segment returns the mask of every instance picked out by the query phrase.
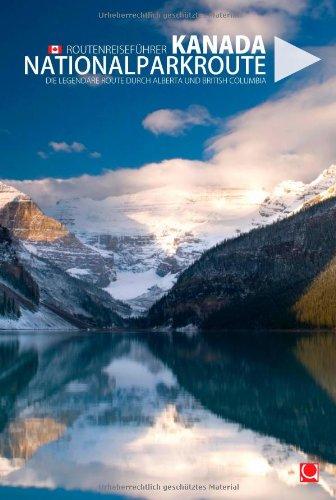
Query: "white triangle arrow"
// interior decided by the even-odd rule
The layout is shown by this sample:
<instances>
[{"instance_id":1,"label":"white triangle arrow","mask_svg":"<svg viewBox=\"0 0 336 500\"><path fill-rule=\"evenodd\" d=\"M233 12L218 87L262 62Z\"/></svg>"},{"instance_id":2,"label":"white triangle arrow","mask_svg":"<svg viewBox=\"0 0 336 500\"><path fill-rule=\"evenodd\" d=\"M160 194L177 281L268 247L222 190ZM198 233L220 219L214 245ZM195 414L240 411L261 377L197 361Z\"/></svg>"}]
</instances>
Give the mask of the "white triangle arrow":
<instances>
[{"instance_id":1,"label":"white triangle arrow","mask_svg":"<svg viewBox=\"0 0 336 500\"><path fill-rule=\"evenodd\" d=\"M321 59L306 51L277 37L274 37L274 54L275 58L274 65L274 80L277 82L321 60Z\"/></svg>"}]
</instances>

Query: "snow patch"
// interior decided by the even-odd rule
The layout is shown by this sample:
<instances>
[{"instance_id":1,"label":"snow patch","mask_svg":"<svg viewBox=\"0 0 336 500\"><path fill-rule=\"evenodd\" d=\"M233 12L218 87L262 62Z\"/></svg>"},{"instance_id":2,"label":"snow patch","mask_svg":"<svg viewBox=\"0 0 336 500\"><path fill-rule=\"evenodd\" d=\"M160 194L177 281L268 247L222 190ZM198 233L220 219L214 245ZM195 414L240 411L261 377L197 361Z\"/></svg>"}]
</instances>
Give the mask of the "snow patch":
<instances>
[{"instance_id":1,"label":"snow patch","mask_svg":"<svg viewBox=\"0 0 336 500\"><path fill-rule=\"evenodd\" d=\"M115 298L121 300L130 300L147 293L153 287L158 287L163 291L169 290L173 285L177 278L177 276L170 273L163 277L157 275L154 269L146 270L148 271L135 273L130 271L121 272L117 274L117 281L113 281L105 290Z\"/></svg>"},{"instance_id":2,"label":"snow patch","mask_svg":"<svg viewBox=\"0 0 336 500\"><path fill-rule=\"evenodd\" d=\"M73 267L75 268L71 268L67 269L67 273L71 275L73 277L84 276L90 274L90 270L89 269L85 269L79 268Z\"/></svg>"},{"instance_id":3,"label":"snow patch","mask_svg":"<svg viewBox=\"0 0 336 500\"><path fill-rule=\"evenodd\" d=\"M25 309L21 306L21 316L17 320L0 316L0 330L75 330L76 328L44 307L42 306L35 312Z\"/></svg>"}]
</instances>

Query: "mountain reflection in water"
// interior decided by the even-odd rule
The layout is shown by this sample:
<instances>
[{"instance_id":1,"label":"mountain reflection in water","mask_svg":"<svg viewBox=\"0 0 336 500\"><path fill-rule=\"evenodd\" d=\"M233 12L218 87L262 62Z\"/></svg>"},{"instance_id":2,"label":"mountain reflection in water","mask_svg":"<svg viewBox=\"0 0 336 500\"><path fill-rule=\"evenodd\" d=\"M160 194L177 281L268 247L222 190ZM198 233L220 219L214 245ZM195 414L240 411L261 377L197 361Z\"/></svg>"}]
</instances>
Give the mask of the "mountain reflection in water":
<instances>
[{"instance_id":1,"label":"mountain reflection in water","mask_svg":"<svg viewBox=\"0 0 336 500\"><path fill-rule=\"evenodd\" d=\"M8 331L0 336L0 480L3 485L101 491L102 485L160 484L162 491L127 492L142 498L222 498L226 496L240 498L325 498L336 495L336 486L336 337L331 333L306 334L273 332L240 333L234 332L210 337L175 334L118 334L96 333L79 334L39 333L12 334ZM299 462L318 461L321 465L321 478L319 484L304 485L299 483ZM208 489L200 494L184 487L181 491L163 491L163 486L201 484ZM239 491L229 492L209 490L209 485L239 485Z\"/></svg>"}]
</instances>

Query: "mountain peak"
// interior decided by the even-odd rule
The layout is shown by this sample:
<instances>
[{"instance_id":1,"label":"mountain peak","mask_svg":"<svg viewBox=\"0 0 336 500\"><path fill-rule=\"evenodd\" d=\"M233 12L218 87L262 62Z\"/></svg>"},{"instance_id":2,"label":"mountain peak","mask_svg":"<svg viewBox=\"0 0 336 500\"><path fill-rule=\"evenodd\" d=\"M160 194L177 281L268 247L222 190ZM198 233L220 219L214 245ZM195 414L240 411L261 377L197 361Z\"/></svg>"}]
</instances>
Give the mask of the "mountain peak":
<instances>
[{"instance_id":1,"label":"mountain peak","mask_svg":"<svg viewBox=\"0 0 336 500\"><path fill-rule=\"evenodd\" d=\"M8 228L14 235L22 239L36 241L53 241L65 236L69 233L65 226L56 220L46 216L32 200L29 196L23 193L14 187L0 181L0 222L3 226Z\"/></svg>"},{"instance_id":2,"label":"mountain peak","mask_svg":"<svg viewBox=\"0 0 336 500\"><path fill-rule=\"evenodd\" d=\"M259 213L262 218L266 217L270 220L276 220L289 214L297 211L306 206L311 205L328 198L335 196L336 190L336 165L333 164L321 172L321 174L309 183L304 183L300 181L289 180L280 182L273 190L260 206Z\"/></svg>"},{"instance_id":3,"label":"mountain peak","mask_svg":"<svg viewBox=\"0 0 336 500\"><path fill-rule=\"evenodd\" d=\"M328 177L332 176L336 176L336 164L332 164L332 165L325 169L321 174L321 176Z\"/></svg>"},{"instance_id":4,"label":"mountain peak","mask_svg":"<svg viewBox=\"0 0 336 500\"><path fill-rule=\"evenodd\" d=\"M290 180L286 180L281 182L274 188L273 194L277 196L284 196L290 194L301 194L304 189L306 185L303 182L299 181Z\"/></svg>"},{"instance_id":5,"label":"mountain peak","mask_svg":"<svg viewBox=\"0 0 336 500\"><path fill-rule=\"evenodd\" d=\"M14 187L10 185L8 185L2 182L0 182L0 209L2 209L6 204L11 202L15 200L16 201L30 201L31 199L29 196L23 193Z\"/></svg>"},{"instance_id":6,"label":"mountain peak","mask_svg":"<svg viewBox=\"0 0 336 500\"><path fill-rule=\"evenodd\" d=\"M328 188L332 184L336 183L336 165L334 164L322 171L322 173L314 180L309 185L313 187L323 185L323 187Z\"/></svg>"}]
</instances>

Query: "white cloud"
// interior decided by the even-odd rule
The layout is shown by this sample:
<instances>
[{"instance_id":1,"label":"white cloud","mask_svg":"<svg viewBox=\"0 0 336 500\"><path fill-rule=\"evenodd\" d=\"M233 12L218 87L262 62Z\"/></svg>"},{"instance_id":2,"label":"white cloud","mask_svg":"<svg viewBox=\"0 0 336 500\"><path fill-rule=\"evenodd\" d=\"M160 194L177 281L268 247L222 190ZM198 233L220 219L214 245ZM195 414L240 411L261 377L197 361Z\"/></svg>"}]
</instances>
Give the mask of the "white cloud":
<instances>
[{"instance_id":1,"label":"white cloud","mask_svg":"<svg viewBox=\"0 0 336 500\"><path fill-rule=\"evenodd\" d=\"M41 159L46 160L48 158L48 154L47 154L43 151L38 151L37 154Z\"/></svg>"},{"instance_id":2,"label":"white cloud","mask_svg":"<svg viewBox=\"0 0 336 500\"><path fill-rule=\"evenodd\" d=\"M54 153L60 153L58 152L69 153L81 153L86 151L89 157L96 159L101 158L102 154L96 151L89 152L87 148L84 144L75 141L71 143L68 143L64 141L60 142L50 141L49 146ZM42 151L39 151L37 154L44 159L48 158L48 155Z\"/></svg>"},{"instance_id":3,"label":"white cloud","mask_svg":"<svg viewBox=\"0 0 336 500\"><path fill-rule=\"evenodd\" d=\"M218 165L222 166L228 174L226 181L235 184L244 176L245 182L268 186L283 179L308 180L315 176L322 169L335 162L336 156L336 145L334 139L336 135L336 77L334 76L321 84L312 84L305 88L291 92L241 114L228 121L226 132L213 140L209 150L212 154L212 161Z\"/></svg>"},{"instance_id":4,"label":"white cloud","mask_svg":"<svg viewBox=\"0 0 336 500\"><path fill-rule=\"evenodd\" d=\"M84 151L86 148L82 143L74 142L71 145L72 152L73 151L78 153Z\"/></svg>"},{"instance_id":5,"label":"white cloud","mask_svg":"<svg viewBox=\"0 0 336 500\"><path fill-rule=\"evenodd\" d=\"M87 147L83 144L78 142L72 142L72 144L69 144L65 142L59 142L51 141L50 140L49 145L55 153L56 152L62 152L71 153L73 152L78 153L83 152L86 148Z\"/></svg>"},{"instance_id":6,"label":"white cloud","mask_svg":"<svg viewBox=\"0 0 336 500\"><path fill-rule=\"evenodd\" d=\"M191 105L186 110L172 109L160 109L153 112L146 116L142 123L145 129L149 130L156 135L162 134L171 135L178 135L184 132L185 130L194 126L201 125L205 126L216 122L216 120L212 118L207 109L203 106Z\"/></svg>"},{"instance_id":7,"label":"white cloud","mask_svg":"<svg viewBox=\"0 0 336 500\"><path fill-rule=\"evenodd\" d=\"M94 199L102 199L108 196L141 191L147 189L154 188L168 184L172 186L183 186L193 182L193 178L195 175L195 183L205 184L207 173L208 163L187 160L178 158L157 163L148 164L138 169L125 168L113 171L107 171L100 175L93 176L87 174L67 179L59 179L49 178L38 180L6 181L10 184L29 194L44 207L53 204L58 200L76 197L88 197ZM217 173L213 170L212 184L217 184Z\"/></svg>"},{"instance_id":8,"label":"white cloud","mask_svg":"<svg viewBox=\"0 0 336 500\"><path fill-rule=\"evenodd\" d=\"M100 155L102 154L96 151L93 152L89 153L89 156L92 158L97 159L101 158L102 155Z\"/></svg>"}]
</instances>

